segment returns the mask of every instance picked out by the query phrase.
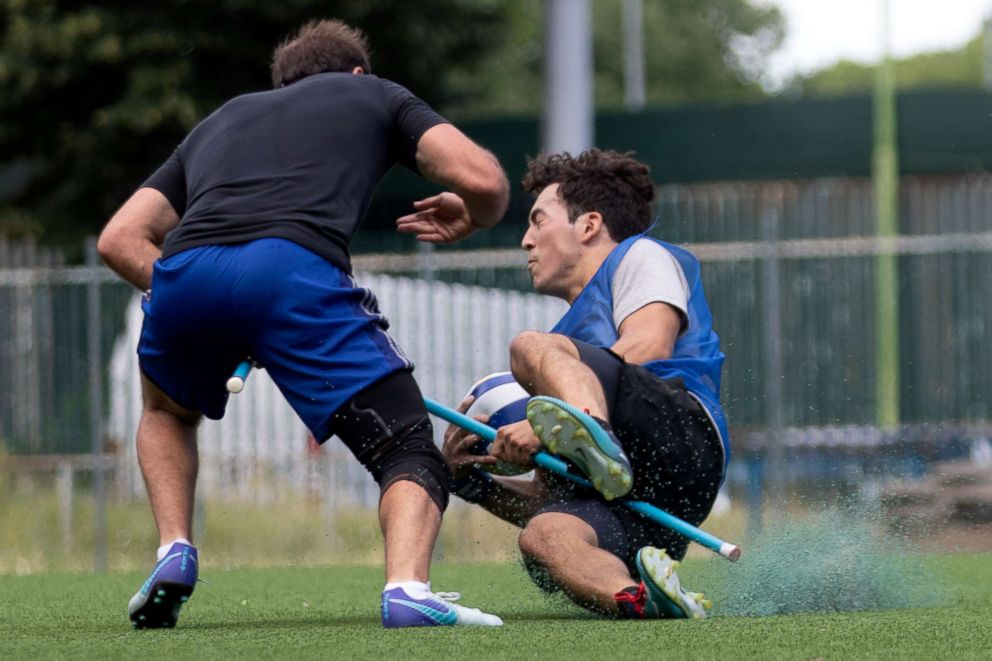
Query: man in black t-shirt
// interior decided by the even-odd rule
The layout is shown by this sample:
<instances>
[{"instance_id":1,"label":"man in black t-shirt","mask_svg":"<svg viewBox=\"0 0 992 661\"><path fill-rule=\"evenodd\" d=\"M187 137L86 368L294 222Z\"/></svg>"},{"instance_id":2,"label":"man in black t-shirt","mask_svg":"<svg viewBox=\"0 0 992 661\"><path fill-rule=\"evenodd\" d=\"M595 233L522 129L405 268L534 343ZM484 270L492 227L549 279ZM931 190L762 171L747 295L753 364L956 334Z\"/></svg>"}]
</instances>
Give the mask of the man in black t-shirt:
<instances>
[{"instance_id":1,"label":"man in black t-shirt","mask_svg":"<svg viewBox=\"0 0 992 661\"><path fill-rule=\"evenodd\" d=\"M384 533L387 583L382 596L382 623L388 627L466 624L499 625L497 617L444 601L429 590L429 560L448 498L445 462L433 442L431 426L409 361L389 335L373 294L352 281L348 247L378 182L398 162L450 190L414 204L417 211L397 220L397 229L429 242L451 243L498 222L507 208L508 184L498 161L402 86L371 75L365 38L359 31L335 20L309 23L275 50L272 67L274 90L235 97L197 125L172 155L116 213L101 234L98 249L108 266L144 292L145 318L138 349L145 405L137 437L138 455L160 536L159 563L128 605L134 627L171 627L196 584L198 556L190 538L197 465L196 429L202 416L221 419L227 402L226 379L247 355L264 367L319 442L337 434L381 485L380 520Z\"/></svg>"}]
</instances>

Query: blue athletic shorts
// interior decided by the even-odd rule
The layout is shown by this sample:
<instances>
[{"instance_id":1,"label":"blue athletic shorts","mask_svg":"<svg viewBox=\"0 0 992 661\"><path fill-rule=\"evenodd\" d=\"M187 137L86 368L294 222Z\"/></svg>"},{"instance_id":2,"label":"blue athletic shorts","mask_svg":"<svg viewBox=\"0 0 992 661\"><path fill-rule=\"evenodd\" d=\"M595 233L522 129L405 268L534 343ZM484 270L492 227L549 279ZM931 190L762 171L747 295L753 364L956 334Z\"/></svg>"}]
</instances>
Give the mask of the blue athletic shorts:
<instances>
[{"instance_id":1,"label":"blue athletic shorts","mask_svg":"<svg viewBox=\"0 0 992 661\"><path fill-rule=\"evenodd\" d=\"M226 382L239 362L250 356L262 365L317 440L323 442L331 435L331 415L360 391L393 372L414 367L387 333L388 324L370 290L358 287L351 277L318 255L288 240L266 238L243 244L196 247L155 263L151 291L142 302L145 317L137 353L142 372L178 404L214 420L223 417L228 397Z\"/></svg>"}]
</instances>

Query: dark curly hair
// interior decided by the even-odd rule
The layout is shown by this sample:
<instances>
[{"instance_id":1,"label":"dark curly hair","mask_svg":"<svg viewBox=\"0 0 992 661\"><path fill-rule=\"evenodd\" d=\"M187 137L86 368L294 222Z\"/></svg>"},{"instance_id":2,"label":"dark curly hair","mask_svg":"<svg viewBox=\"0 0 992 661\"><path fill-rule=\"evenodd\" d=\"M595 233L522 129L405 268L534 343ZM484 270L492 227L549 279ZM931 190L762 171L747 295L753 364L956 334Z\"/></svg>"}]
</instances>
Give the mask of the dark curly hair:
<instances>
[{"instance_id":1,"label":"dark curly hair","mask_svg":"<svg viewBox=\"0 0 992 661\"><path fill-rule=\"evenodd\" d=\"M650 226L652 205L655 195L655 189L650 177L649 167L633 158L633 152L621 153L609 150L590 149L574 157L566 152L555 154L543 153L528 162L527 171L521 183L522 190L537 195L550 184L559 184L558 195L567 209L569 219L572 223L583 213L595 211L602 215L610 237L617 242L644 231Z\"/></svg>"},{"instance_id":2,"label":"dark curly hair","mask_svg":"<svg viewBox=\"0 0 992 661\"><path fill-rule=\"evenodd\" d=\"M330 72L350 72L356 67L362 67L365 73L371 73L368 42L362 31L338 20L321 20L307 22L295 33L286 38L273 52L271 68L273 86L278 88L314 74Z\"/></svg>"}]
</instances>

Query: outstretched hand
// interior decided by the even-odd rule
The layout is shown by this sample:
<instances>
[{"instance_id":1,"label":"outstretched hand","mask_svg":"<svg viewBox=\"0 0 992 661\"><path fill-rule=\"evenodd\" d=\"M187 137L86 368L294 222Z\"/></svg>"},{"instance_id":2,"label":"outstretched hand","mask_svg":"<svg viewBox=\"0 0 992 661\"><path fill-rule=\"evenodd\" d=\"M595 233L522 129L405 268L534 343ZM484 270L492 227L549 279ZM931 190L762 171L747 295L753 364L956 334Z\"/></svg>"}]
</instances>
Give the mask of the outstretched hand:
<instances>
[{"instance_id":1,"label":"outstretched hand","mask_svg":"<svg viewBox=\"0 0 992 661\"><path fill-rule=\"evenodd\" d=\"M444 192L437 195L414 202L417 212L400 217L396 221L396 227L399 232L414 234L417 240L432 243L453 243L468 237L478 229L473 223L463 200L456 193Z\"/></svg>"}]
</instances>

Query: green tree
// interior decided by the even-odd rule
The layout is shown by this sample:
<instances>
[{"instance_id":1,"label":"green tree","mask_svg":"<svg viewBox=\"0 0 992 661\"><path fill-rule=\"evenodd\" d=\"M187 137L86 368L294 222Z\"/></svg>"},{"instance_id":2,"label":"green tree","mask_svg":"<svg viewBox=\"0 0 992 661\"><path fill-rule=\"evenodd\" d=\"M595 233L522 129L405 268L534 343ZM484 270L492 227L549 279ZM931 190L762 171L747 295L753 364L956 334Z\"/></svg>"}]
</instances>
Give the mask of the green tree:
<instances>
[{"instance_id":1,"label":"green tree","mask_svg":"<svg viewBox=\"0 0 992 661\"><path fill-rule=\"evenodd\" d=\"M75 243L82 234L96 232L112 211L168 154L197 121L231 96L270 87L268 65L272 47L291 30L313 17L334 16L364 28L373 46L373 71L406 85L430 102L443 107L452 93L439 73L454 63L469 69L505 36L504 0L342 0L334 2L311 0L225 0L210 3L182 0L165 3L137 3L126 0L87 2L60 0L0 0L0 89L0 177L23 180L6 191L8 199L0 213L0 229L43 230L45 241Z\"/></svg>"},{"instance_id":2,"label":"green tree","mask_svg":"<svg viewBox=\"0 0 992 661\"><path fill-rule=\"evenodd\" d=\"M42 235L43 241L76 245L83 234L96 232L117 206L165 158L189 129L228 97L269 87L268 60L276 42L306 19L334 16L361 27L370 36L374 72L404 84L452 118L539 113L542 106L543 1L539 0L231 0L137 3L130 0L0 0L0 231L26 231ZM761 95L760 74L766 57L781 42L783 27L778 10L753 6L750 0L643 0L648 102L661 103L752 98ZM622 104L621 0L593 0L597 105L607 110Z\"/></svg>"},{"instance_id":3,"label":"green tree","mask_svg":"<svg viewBox=\"0 0 992 661\"><path fill-rule=\"evenodd\" d=\"M647 103L662 104L753 99L766 96L761 84L768 57L779 47L784 36L784 23L778 8L757 6L749 0L643 0L643 31ZM543 108L542 51L545 26L543 4L535 0L518 0L509 3L506 16L512 28L508 39L500 43L493 55L481 61L477 70L453 70L448 80L460 94L448 110L455 116L490 116L494 114L536 115ZM623 103L623 57L622 0L592 0L596 107L600 109L619 109Z\"/></svg>"},{"instance_id":4,"label":"green tree","mask_svg":"<svg viewBox=\"0 0 992 661\"><path fill-rule=\"evenodd\" d=\"M980 88L982 84L982 66L983 62L982 39L980 34L959 49L919 54L895 61L896 89ZM830 67L806 76L797 77L791 84L792 92L803 95L834 95L867 92L873 87L877 65L843 60Z\"/></svg>"},{"instance_id":5,"label":"green tree","mask_svg":"<svg viewBox=\"0 0 992 661\"><path fill-rule=\"evenodd\" d=\"M711 101L735 101L765 97L760 80L768 58L780 45L784 36L784 26L779 9L772 7L758 7L745 0L644 0L644 40L647 102L654 104L666 104ZM596 94L598 107L620 108L623 101L623 52L620 2L594 3L596 14Z\"/></svg>"}]
</instances>

